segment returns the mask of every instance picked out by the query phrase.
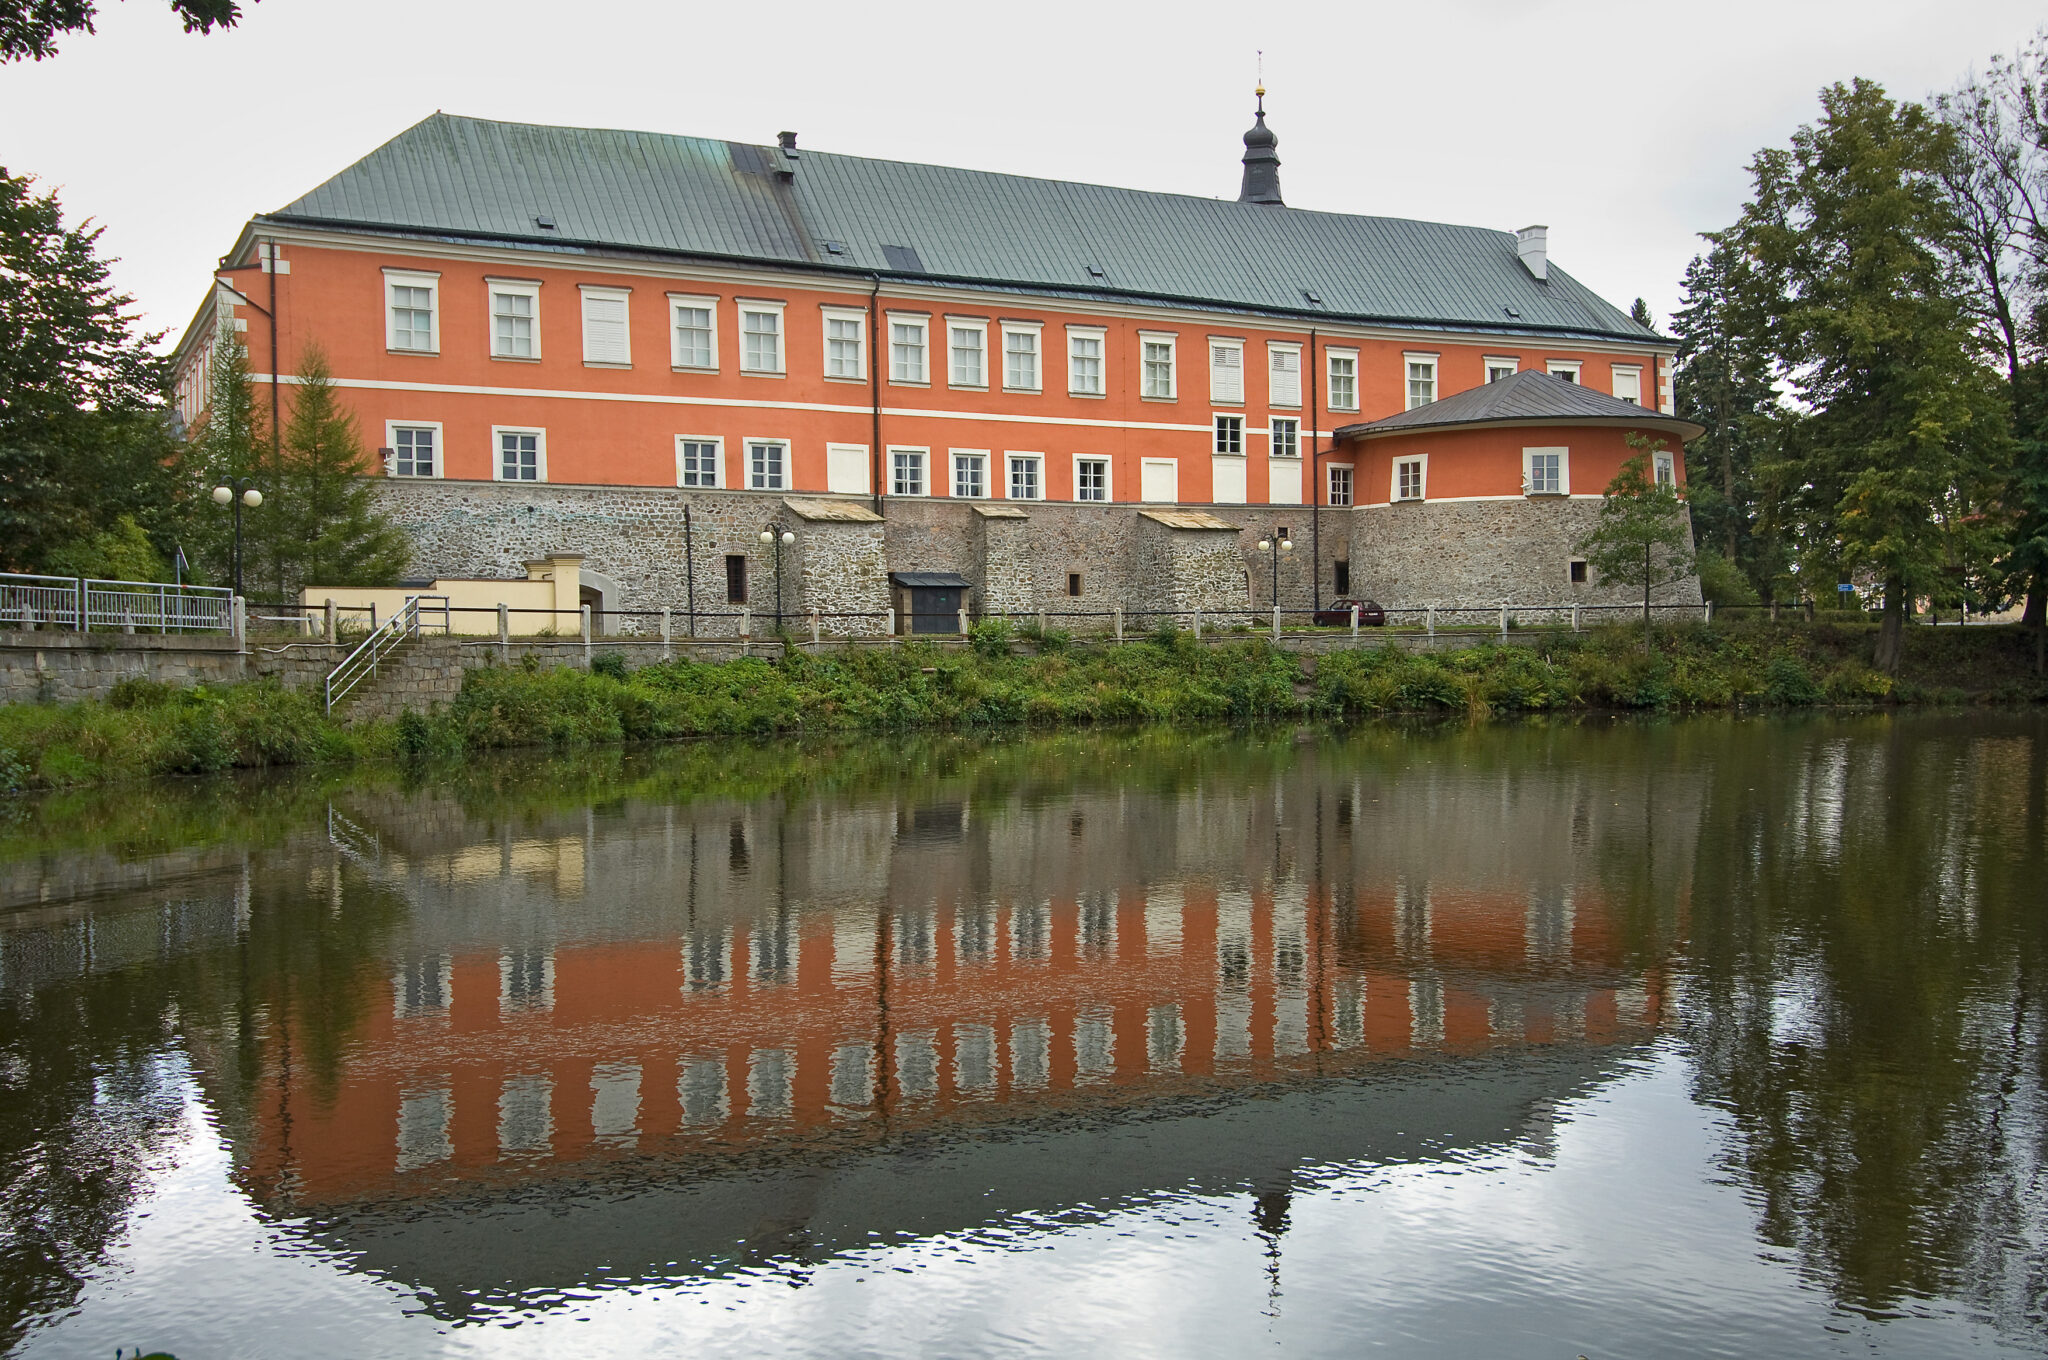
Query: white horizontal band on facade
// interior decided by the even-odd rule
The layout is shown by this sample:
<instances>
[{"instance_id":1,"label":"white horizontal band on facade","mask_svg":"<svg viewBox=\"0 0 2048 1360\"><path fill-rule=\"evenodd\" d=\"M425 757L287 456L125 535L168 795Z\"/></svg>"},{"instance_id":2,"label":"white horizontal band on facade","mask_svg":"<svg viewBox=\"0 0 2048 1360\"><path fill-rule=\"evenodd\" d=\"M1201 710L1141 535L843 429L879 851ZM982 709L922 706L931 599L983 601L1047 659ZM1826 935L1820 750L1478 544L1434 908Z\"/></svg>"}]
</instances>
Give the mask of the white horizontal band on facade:
<instances>
[{"instance_id":1,"label":"white horizontal band on facade","mask_svg":"<svg viewBox=\"0 0 2048 1360\"><path fill-rule=\"evenodd\" d=\"M423 383L393 380L334 378L329 383L340 388L511 398L537 398L743 409L778 410L869 416L874 410L871 406L653 394L644 394ZM1213 433L1211 425L1184 424L882 406L880 413L887 417L920 418L1203 434ZM273 380L269 373L251 373L252 383L267 383ZM1248 428L1246 434L1269 435L1269 428ZM293 374L280 379L287 386L301 381ZM1320 438L1328 432L1304 430L1312 438Z\"/></svg>"}]
</instances>

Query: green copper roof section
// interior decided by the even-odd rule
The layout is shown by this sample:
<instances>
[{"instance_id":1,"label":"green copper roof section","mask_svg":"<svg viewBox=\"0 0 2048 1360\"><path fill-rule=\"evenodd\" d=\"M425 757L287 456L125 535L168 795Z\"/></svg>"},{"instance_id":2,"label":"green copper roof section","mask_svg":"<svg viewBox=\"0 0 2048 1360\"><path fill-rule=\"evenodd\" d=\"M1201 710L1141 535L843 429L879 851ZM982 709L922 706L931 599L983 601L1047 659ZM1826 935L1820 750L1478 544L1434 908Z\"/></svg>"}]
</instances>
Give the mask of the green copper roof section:
<instances>
[{"instance_id":1,"label":"green copper roof section","mask_svg":"<svg viewBox=\"0 0 2048 1360\"><path fill-rule=\"evenodd\" d=\"M928 277L966 283L1177 300L1299 315L1497 330L1563 332L1655 342L1658 338L1552 264L1547 282L1533 279L1518 261L1514 233L1390 218L1364 217L840 155L663 134L500 123L436 113L273 215L278 219L522 243L649 251L912 276L918 271L893 268L882 247L910 247Z\"/></svg>"}]
</instances>

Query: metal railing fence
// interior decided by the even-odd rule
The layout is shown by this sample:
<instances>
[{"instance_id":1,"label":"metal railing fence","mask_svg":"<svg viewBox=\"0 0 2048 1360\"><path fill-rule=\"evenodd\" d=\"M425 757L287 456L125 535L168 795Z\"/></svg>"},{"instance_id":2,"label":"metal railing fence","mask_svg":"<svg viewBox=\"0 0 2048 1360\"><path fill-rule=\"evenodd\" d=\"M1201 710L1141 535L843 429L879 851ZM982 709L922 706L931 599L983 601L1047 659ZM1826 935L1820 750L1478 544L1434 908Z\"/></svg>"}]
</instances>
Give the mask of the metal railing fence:
<instances>
[{"instance_id":1,"label":"metal railing fence","mask_svg":"<svg viewBox=\"0 0 2048 1360\"><path fill-rule=\"evenodd\" d=\"M85 632L96 631L175 633L209 632L232 633L235 627L234 596L229 588L17 574L0 574L0 627L28 630L49 627Z\"/></svg>"}]
</instances>

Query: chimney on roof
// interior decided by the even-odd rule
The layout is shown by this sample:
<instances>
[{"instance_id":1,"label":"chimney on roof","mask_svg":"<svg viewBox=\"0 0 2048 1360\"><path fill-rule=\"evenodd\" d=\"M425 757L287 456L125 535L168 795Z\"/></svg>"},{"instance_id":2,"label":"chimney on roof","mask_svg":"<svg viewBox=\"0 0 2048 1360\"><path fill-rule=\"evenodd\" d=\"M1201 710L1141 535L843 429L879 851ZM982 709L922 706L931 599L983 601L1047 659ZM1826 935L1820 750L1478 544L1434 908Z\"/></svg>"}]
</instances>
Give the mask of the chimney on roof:
<instances>
[{"instance_id":1,"label":"chimney on roof","mask_svg":"<svg viewBox=\"0 0 2048 1360\"><path fill-rule=\"evenodd\" d=\"M1264 86L1257 87L1257 106L1255 124L1244 136L1243 176L1239 201L1284 206L1278 175L1280 161L1277 152L1277 136L1265 125L1263 110Z\"/></svg>"},{"instance_id":2,"label":"chimney on roof","mask_svg":"<svg viewBox=\"0 0 2048 1360\"><path fill-rule=\"evenodd\" d=\"M778 135L778 145L784 153L793 157L797 155L797 133L793 131L780 131Z\"/></svg>"},{"instance_id":3,"label":"chimney on roof","mask_svg":"<svg viewBox=\"0 0 2048 1360\"><path fill-rule=\"evenodd\" d=\"M1517 247L1519 260L1536 280L1547 280L1547 225L1533 225L1520 229L1517 233Z\"/></svg>"}]
</instances>

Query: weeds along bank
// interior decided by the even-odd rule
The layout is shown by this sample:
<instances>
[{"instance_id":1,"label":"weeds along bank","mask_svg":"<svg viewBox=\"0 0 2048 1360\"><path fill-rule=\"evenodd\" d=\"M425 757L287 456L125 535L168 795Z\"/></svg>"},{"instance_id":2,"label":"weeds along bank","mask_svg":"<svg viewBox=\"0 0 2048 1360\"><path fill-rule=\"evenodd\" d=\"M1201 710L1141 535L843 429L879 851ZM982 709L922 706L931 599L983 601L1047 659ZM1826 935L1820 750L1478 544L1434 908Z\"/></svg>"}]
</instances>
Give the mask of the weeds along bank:
<instances>
[{"instance_id":1,"label":"weeds along bank","mask_svg":"<svg viewBox=\"0 0 2048 1360\"><path fill-rule=\"evenodd\" d=\"M1025 641L1002 625L984 625L964 650L926 643L716 662L671 661L631 670L619 654L599 655L590 671L524 665L471 669L453 702L385 724L329 719L312 696L267 682L185 689L127 681L104 701L0 706L0 788L60 788L157 775L440 755L529 746L560 748L709 736L1158 723L1178 724L1351 719L1379 714L1449 712L1474 715L1611 710L1672 710L2048 700L2048 685L2035 670L2033 639L2013 628L1917 633L1896 681L1869 668L1872 631L1866 627L1694 626L1660 633L1646 655L1640 632L1624 628L1439 654L1374 648L1323 655L1312 665L1259 639L1208 645L1167 631L1130 646L1082 645L1056 633Z\"/></svg>"}]
</instances>

